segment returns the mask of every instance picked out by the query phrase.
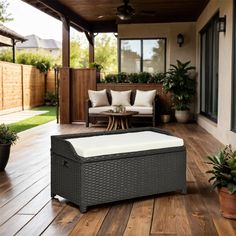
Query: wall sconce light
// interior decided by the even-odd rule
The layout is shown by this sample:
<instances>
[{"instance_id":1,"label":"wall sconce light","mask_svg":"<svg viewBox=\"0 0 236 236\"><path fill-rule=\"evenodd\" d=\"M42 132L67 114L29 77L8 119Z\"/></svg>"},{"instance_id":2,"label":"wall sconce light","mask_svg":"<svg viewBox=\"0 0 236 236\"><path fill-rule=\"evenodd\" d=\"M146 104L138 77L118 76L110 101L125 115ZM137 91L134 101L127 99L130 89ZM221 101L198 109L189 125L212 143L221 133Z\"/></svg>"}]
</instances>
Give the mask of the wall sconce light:
<instances>
[{"instance_id":1,"label":"wall sconce light","mask_svg":"<svg viewBox=\"0 0 236 236\"><path fill-rule=\"evenodd\" d=\"M226 15L223 17L219 17L217 24L217 28L218 32L224 32L225 34L226 30Z\"/></svg>"},{"instance_id":2,"label":"wall sconce light","mask_svg":"<svg viewBox=\"0 0 236 236\"><path fill-rule=\"evenodd\" d=\"M184 36L182 34L178 34L177 37L177 42L179 45L180 48L184 42Z\"/></svg>"}]
</instances>

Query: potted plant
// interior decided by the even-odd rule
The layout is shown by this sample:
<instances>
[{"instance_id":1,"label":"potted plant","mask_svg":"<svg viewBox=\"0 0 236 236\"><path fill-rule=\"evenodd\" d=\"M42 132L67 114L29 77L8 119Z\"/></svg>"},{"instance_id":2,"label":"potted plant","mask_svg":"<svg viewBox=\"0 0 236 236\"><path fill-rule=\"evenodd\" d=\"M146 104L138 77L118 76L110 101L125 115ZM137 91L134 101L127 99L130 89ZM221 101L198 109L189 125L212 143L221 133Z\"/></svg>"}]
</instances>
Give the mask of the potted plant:
<instances>
[{"instance_id":1,"label":"potted plant","mask_svg":"<svg viewBox=\"0 0 236 236\"><path fill-rule=\"evenodd\" d=\"M212 169L206 172L213 175L209 180L209 182L213 182L212 184L213 188L218 188L221 213L225 218L236 219L236 151L232 151L231 145L227 146L217 154L212 156L208 157L209 161L208 164L212 165Z\"/></svg>"},{"instance_id":2,"label":"potted plant","mask_svg":"<svg viewBox=\"0 0 236 236\"><path fill-rule=\"evenodd\" d=\"M175 116L178 122L183 123L187 122L189 119L190 114L189 111L191 102L193 97L195 93L195 81L191 76L190 72L196 68L188 65L192 62L189 61L185 63L183 63L178 60L177 61L177 65L172 65L171 63L169 71L166 73L166 77L162 80L163 82L163 88L166 92L170 92L172 93L172 97L175 110Z\"/></svg>"},{"instance_id":3,"label":"potted plant","mask_svg":"<svg viewBox=\"0 0 236 236\"><path fill-rule=\"evenodd\" d=\"M102 65L95 62L91 63L90 64L90 68L95 68L96 70L96 79L99 84L100 82L100 72L103 68L103 66Z\"/></svg>"},{"instance_id":4,"label":"potted plant","mask_svg":"<svg viewBox=\"0 0 236 236\"><path fill-rule=\"evenodd\" d=\"M17 134L14 131L10 130L10 128L4 124L1 124L0 127L0 171L3 171L5 168L8 162L9 158L11 145L15 143L18 138Z\"/></svg>"},{"instance_id":5,"label":"potted plant","mask_svg":"<svg viewBox=\"0 0 236 236\"><path fill-rule=\"evenodd\" d=\"M162 123L168 123L170 121L171 117L171 109L166 103L161 109L161 113L160 118Z\"/></svg>"}]
</instances>

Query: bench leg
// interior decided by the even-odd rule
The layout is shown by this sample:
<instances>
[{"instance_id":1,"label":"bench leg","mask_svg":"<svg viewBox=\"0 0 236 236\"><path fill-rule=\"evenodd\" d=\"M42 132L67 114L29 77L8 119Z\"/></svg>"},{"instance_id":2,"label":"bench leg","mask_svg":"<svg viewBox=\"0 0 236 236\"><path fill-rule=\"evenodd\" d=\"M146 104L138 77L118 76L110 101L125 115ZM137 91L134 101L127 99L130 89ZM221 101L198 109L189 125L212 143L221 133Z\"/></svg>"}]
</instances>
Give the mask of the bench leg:
<instances>
[{"instance_id":1,"label":"bench leg","mask_svg":"<svg viewBox=\"0 0 236 236\"><path fill-rule=\"evenodd\" d=\"M80 206L79 208L81 213L86 213L87 211L87 206Z\"/></svg>"},{"instance_id":2,"label":"bench leg","mask_svg":"<svg viewBox=\"0 0 236 236\"><path fill-rule=\"evenodd\" d=\"M181 191L182 194L187 194L187 188L185 186Z\"/></svg>"}]
</instances>

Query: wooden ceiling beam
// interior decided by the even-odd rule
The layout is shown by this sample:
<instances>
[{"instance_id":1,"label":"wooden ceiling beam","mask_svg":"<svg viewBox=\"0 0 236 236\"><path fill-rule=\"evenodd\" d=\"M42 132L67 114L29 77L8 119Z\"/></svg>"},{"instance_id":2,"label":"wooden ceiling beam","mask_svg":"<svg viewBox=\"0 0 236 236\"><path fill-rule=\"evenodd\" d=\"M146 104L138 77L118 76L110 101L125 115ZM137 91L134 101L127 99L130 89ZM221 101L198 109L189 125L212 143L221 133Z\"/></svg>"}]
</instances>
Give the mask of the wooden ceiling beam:
<instances>
[{"instance_id":1,"label":"wooden ceiling beam","mask_svg":"<svg viewBox=\"0 0 236 236\"><path fill-rule=\"evenodd\" d=\"M95 22L92 22L92 32L97 33L116 33L117 31L117 25L116 21L99 21Z\"/></svg>"}]
</instances>

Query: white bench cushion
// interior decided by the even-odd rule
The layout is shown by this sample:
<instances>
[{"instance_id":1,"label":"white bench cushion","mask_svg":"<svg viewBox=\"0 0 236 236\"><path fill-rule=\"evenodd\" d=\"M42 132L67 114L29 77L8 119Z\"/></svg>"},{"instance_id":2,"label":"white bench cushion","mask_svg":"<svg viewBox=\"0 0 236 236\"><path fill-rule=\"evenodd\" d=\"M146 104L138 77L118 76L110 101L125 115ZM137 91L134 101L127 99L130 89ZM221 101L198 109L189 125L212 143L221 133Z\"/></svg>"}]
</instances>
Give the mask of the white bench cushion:
<instances>
[{"instance_id":1,"label":"white bench cushion","mask_svg":"<svg viewBox=\"0 0 236 236\"><path fill-rule=\"evenodd\" d=\"M143 131L141 132L137 132L120 134L104 135L95 136L87 137L80 138L66 139L66 141L70 142L79 156L84 157L90 157L104 155L122 153L142 151L149 150L165 148L183 146L184 144L183 139L175 137L150 131Z\"/></svg>"}]
</instances>

